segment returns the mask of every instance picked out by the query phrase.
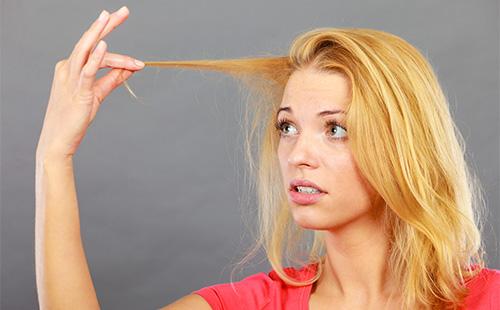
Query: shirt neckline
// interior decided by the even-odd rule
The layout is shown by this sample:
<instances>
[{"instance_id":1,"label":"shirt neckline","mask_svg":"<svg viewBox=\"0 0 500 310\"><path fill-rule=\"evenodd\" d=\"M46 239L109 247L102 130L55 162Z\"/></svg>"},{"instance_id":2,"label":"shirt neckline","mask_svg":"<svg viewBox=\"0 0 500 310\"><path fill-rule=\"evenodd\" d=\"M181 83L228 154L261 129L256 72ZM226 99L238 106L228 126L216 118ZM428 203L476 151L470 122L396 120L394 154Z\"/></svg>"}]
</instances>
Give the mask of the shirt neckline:
<instances>
[{"instance_id":1,"label":"shirt neckline","mask_svg":"<svg viewBox=\"0 0 500 310\"><path fill-rule=\"evenodd\" d=\"M488 276L492 273L496 272L496 270L491 270L485 267L481 271L481 272L474 277L468 280L466 284L469 289L472 289L476 286L483 284L487 282ZM312 286L315 284L313 283L302 287L300 291L299 304L299 310L309 310L309 301L311 296ZM308 265L300 270L300 279L303 279L315 274L319 263L317 262ZM478 267L476 264L472 265L472 270ZM310 268L309 271L305 268Z\"/></svg>"}]
</instances>

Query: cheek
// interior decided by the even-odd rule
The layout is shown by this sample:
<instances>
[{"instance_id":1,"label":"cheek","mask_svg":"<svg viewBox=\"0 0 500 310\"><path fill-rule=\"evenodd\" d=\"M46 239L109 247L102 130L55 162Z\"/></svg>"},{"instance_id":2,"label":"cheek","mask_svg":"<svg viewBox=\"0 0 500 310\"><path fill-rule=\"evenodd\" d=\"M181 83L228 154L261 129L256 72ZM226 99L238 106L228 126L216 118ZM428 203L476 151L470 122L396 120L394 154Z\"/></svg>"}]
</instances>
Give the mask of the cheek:
<instances>
[{"instance_id":1,"label":"cheek","mask_svg":"<svg viewBox=\"0 0 500 310\"><path fill-rule=\"evenodd\" d=\"M327 168L327 175L326 175L329 192L331 195L331 199L341 201L350 205L354 208L360 208L364 209L366 205L370 204L371 197L373 193L371 188L360 173L354 159L350 153L343 153L345 154L335 156L333 159L329 159L326 164Z\"/></svg>"}]
</instances>

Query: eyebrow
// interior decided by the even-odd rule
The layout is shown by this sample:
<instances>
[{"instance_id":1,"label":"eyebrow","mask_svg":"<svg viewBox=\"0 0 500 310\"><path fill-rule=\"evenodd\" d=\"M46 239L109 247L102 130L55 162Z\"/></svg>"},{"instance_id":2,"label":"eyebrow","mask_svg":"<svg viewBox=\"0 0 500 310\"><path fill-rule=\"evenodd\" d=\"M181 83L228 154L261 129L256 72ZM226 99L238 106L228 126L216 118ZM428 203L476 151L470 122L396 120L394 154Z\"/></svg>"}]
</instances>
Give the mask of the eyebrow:
<instances>
[{"instance_id":1,"label":"eyebrow","mask_svg":"<svg viewBox=\"0 0 500 310\"><path fill-rule=\"evenodd\" d=\"M334 109L336 110L325 110L318 113L317 116L322 116L336 114L340 113L344 113L345 115L345 111L338 109ZM279 108L276 114L276 117L282 111L286 111L292 113L292 108L287 106Z\"/></svg>"}]
</instances>

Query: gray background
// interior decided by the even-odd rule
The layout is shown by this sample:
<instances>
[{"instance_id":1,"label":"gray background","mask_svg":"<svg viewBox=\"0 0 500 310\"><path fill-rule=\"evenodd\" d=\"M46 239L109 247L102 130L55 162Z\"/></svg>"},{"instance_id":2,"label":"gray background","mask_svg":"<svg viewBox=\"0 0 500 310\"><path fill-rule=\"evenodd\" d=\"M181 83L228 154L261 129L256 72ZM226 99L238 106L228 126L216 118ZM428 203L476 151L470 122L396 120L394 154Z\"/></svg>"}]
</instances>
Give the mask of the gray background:
<instances>
[{"instance_id":1,"label":"gray background","mask_svg":"<svg viewBox=\"0 0 500 310\"><path fill-rule=\"evenodd\" d=\"M32 309L37 307L34 262L34 154L46 107L55 63L68 55L83 32L103 8L112 11L126 4L131 12L128 20L106 38L110 51L130 55L143 60L191 59L260 56L286 53L291 40L300 33L316 27L370 27L391 32L404 38L421 50L434 67L450 102L452 113L466 139L471 164L483 183L489 213L485 234L490 267L500 268L498 248L499 200L499 3L491 0L407 1L210 1L176 0L164 1L2 1L1 43L1 309ZM242 219L241 198L244 188L238 116L242 99L235 81L218 73L148 68L129 79L132 88L145 104L139 104L122 86L108 97L82 143L75 159L76 178L84 243L99 300L104 309L146 309L159 308L194 290L211 284L228 282L232 264L239 259L249 240ZM266 261L255 261L236 278L270 269Z\"/></svg>"}]
</instances>

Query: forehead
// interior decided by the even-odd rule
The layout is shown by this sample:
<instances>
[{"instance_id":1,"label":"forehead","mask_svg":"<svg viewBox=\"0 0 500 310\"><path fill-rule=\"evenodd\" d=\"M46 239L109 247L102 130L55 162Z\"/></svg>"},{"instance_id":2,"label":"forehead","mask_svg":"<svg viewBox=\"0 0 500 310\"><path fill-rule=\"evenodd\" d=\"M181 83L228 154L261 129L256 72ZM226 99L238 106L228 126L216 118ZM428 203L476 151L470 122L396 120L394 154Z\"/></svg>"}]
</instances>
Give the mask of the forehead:
<instances>
[{"instance_id":1,"label":"forehead","mask_svg":"<svg viewBox=\"0 0 500 310\"><path fill-rule=\"evenodd\" d=\"M311 67L294 71L287 82L283 95L281 106L289 106L299 108L304 105L309 107L328 108L337 108L342 109L346 107L350 100L350 92L349 81L343 74L334 72L323 72Z\"/></svg>"}]
</instances>

